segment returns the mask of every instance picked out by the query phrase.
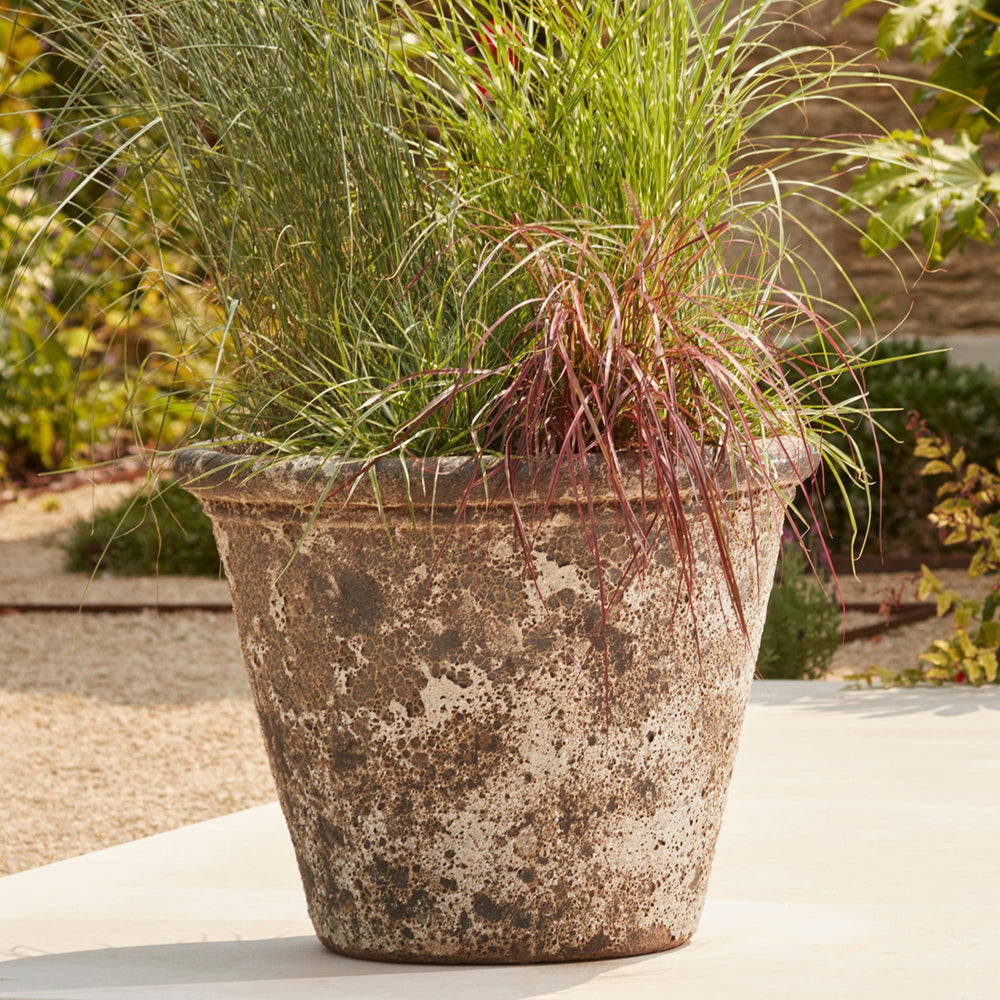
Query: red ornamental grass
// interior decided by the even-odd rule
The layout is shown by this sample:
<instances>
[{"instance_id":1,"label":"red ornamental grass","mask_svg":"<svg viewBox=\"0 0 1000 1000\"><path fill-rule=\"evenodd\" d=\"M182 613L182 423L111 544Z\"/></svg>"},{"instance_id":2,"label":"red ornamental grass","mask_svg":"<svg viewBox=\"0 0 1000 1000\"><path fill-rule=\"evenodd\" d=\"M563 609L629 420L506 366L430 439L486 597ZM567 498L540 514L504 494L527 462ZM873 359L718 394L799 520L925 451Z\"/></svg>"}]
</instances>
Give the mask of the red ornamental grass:
<instances>
[{"instance_id":1,"label":"red ornamental grass","mask_svg":"<svg viewBox=\"0 0 1000 1000\"><path fill-rule=\"evenodd\" d=\"M525 224L515 221L482 228L488 247L474 285L503 257L511 261L508 277L520 273L526 296L488 328L452 386L418 416L415 425L448 410L462 393L490 374L504 375L501 387L476 417L480 456L501 453L512 490L525 459L549 494L538 510L517 510L517 528L530 572L533 529L547 514L556 480L568 474L597 567L605 628L608 613L643 567L663 531L682 575L693 585L695 549L704 541L721 553L719 588L728 592L745 629L738 582L727 555L730 518L727 505L734 479L767 482L768 462L763 443L786 437L810 443L814 436L803 399L803 386L822 366L782 345L789 331L804 323L827 338L827 349L848 366L851 355L833 330L798 298L756 272L745 275L725 268L724 260L734 254L726 225L708 230L696 223L649 221L623 230L608 226ZM612 584L603 573L601 541L596 532L585 456L602 457L632 546L631 572ZM638 505L628 502L623 455L636 456L643 484L652 484ZM508 344L508 368L487 373L480 360L498 337ZM689 518L692 499L708 516L703 520ZM513 322L521 323L513 336L503 328Z\"/></svg>"}]
</instances>

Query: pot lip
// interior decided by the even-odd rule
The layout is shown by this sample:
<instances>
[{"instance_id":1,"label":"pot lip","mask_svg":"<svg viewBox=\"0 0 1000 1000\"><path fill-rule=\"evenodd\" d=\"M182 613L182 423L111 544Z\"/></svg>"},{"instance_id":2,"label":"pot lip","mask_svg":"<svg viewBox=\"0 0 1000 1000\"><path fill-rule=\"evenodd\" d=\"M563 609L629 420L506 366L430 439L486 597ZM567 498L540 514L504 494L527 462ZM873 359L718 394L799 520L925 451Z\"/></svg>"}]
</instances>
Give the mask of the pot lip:
<instances>
[{"instance_id":1,"label":"pot lip","mask_svg":"<svg viewBox=\"0 0 1000 1000\"><path fill-rule=\"evenodd\" d=\"M391 456L371 460L342 458L313 453L298 456L258 457L234 441L219 441L178 449L171 457L172 471L182 487L208 502L265 503L382 509L421 506L451 508L512 502L502 458L479 461L465 455L422 458ZM748 487L783 494L816 471L819 452L796 436L788 436L761 442L773 473ZM551 462L523 461L518 464L514 493L517 501L545 500L548 506L577 506L577 486L567 468L562 471L554 485L550 483ZM655 484L649 471L643 476L638 456L631 453L618 456L628 500L638 502L655 494ZM586 457L588 492L594 502L618 503L621 494L613 488L608 465L600 454ZM747 492L747 477L737 469L738 493ZM578 458L573 465L583 475L583 468ZM683 492L694 496L694 487Z\"/></svg>"}]
</instances>

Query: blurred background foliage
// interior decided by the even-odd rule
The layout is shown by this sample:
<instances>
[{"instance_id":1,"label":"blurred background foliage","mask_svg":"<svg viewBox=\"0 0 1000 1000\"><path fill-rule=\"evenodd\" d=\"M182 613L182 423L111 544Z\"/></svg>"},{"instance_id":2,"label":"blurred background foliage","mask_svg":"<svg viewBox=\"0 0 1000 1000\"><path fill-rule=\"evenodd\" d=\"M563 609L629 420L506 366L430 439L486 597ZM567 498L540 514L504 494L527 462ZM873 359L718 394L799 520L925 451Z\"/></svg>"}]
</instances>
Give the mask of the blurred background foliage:
<instances>
[{"instance_id":1,"label":"blurred background foliage","mask_svg":"<svg viewBox=\"0 0 1000 1000\"><path fill-rule=\"evenodd\" d=\"M963 250L970 240L992 244L997 234L996 202L1000 191L997 140L1000 129L1000 3L993 0L900 0L879 6L883 12L874 41L878 55L885 60L897 49L907 49L910 60L927 68L925 83L913 95L923 134L903 130L870 142L864 152L869 167L855 178L845 206L863 205L871 209L864 246L871 255L895 247L917 229L933 264L955 250ZM847 0L844 17L874 0Z\"/></svg>"},{"instance_id":2,"label":"blurred background foliage","mask_svg":"<svg viewBox=\"0 0 1000 1000\"><path fill-rule=\"evenodd\" d=\"M882 429L875 438L858 437L866 469L880 482L872 486L872 536L866 550L877 554L879 528L883 550L887 556L944 553L935 527L926 519L937 502L935 489L922 474L923 460L914 455L916 416L928 427L968 453L969 460L990 467L1000 455L1000 375L983 365L975 366L951 363L947 352L932 352L920 340L892 338L879 343L868 355L873 364L863 373L868 402ZM833 552L844 555L851 547L851 514L861 531L869 518L869 501L861 487L849 487L845 496L836 490L827 490L821 501L816 497L817 512L821 508ZM858 394L854 381L842 377L826 390L832 400L845 399Z\"/></svg>"},{"instance_id":3,"label":"blurred background foliage","mask_svg":"<svg viewBox=\"0 0 1000 1000\"><path fill-rule=\"evenodd\" d=\"M167 446L179 439L197 418L194 385L206 375L206 352L198 349L219 319L194 258L176 248L192 245L191 234L171 232L167 199L118 156L114 158L104 136L87 125L96 106L111 100L54 53L58 28L39 14L33 4L0 1L0 295L0 480L111 458L135 447ZM171 304L164 292L163 273L177 284ZM179 315L177 301L188 307Z\"/></svg>"}]
</instances>

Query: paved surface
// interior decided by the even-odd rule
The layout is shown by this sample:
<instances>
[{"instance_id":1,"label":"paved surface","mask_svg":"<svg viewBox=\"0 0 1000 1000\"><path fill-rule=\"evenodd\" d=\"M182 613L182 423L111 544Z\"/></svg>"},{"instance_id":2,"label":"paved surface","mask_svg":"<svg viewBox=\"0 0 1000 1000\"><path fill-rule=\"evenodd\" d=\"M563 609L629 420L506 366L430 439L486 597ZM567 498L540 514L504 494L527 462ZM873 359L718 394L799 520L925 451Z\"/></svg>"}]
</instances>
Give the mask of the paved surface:
<instances>
[{"instance_id":1,"label":"paved surface","mask_svg":"<svg viewBox=\"0 0 1000 1000\"><path fill-rule=\"evenodd\" d=\"M276 806L265 806L0 880L0 999L5 1000L273 1000L431 998L684 1000L831 1000L903 997L907 1000L990 1000L1000 995L1000 860L1000 690L844 691L837 682L757 682L753 695L701 929L689 945L661 956L561 966L462 968L393 966L347 960L325 952L312 936L287 836Z\"/></svg>"}]
</instances>

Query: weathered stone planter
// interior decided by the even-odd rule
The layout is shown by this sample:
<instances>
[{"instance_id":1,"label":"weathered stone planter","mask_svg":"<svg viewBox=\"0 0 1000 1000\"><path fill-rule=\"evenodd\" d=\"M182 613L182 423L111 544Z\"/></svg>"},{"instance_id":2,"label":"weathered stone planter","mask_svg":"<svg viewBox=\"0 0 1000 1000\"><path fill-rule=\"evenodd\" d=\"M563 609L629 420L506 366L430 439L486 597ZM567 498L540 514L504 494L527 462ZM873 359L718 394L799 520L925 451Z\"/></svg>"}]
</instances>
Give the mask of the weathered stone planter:
<instances>
[{"instance_id":1,"label":"weathered stone planter","mask_svg":"<svg viewBox=\"0 0 1000 1000\"><path fill-rule=\"evenodd\" d=\"M178 454L174 469L211 515L232 591L247 670L317 935L333 951L362 958L430 962L535 962L631 955L673 948L690 938L698 924L754 665L779 542L783 505L773 497L734 499L733 561L743 590L750 640L742 635L713 562L707 554L689 593L664 550L609 616L607 678L599 650L590 650L601 619L594 566L568 489L534 544L536 580L526 574L503 491L474 489L466 516L455 520L455 507L469 484L471 466L455 459L409 466L412 510L397 460L377 464L381 513L365 477L349 499L329 496L315 512L335 466L300 458L249 477L233 470L233 455L192 449ZM605 550L624 562L629 549L612 505L602 500L596 510ZM592 468L598 497L604 477ZM696 643L690 601L700 628Z\"/></svg>"}]
</instances>

